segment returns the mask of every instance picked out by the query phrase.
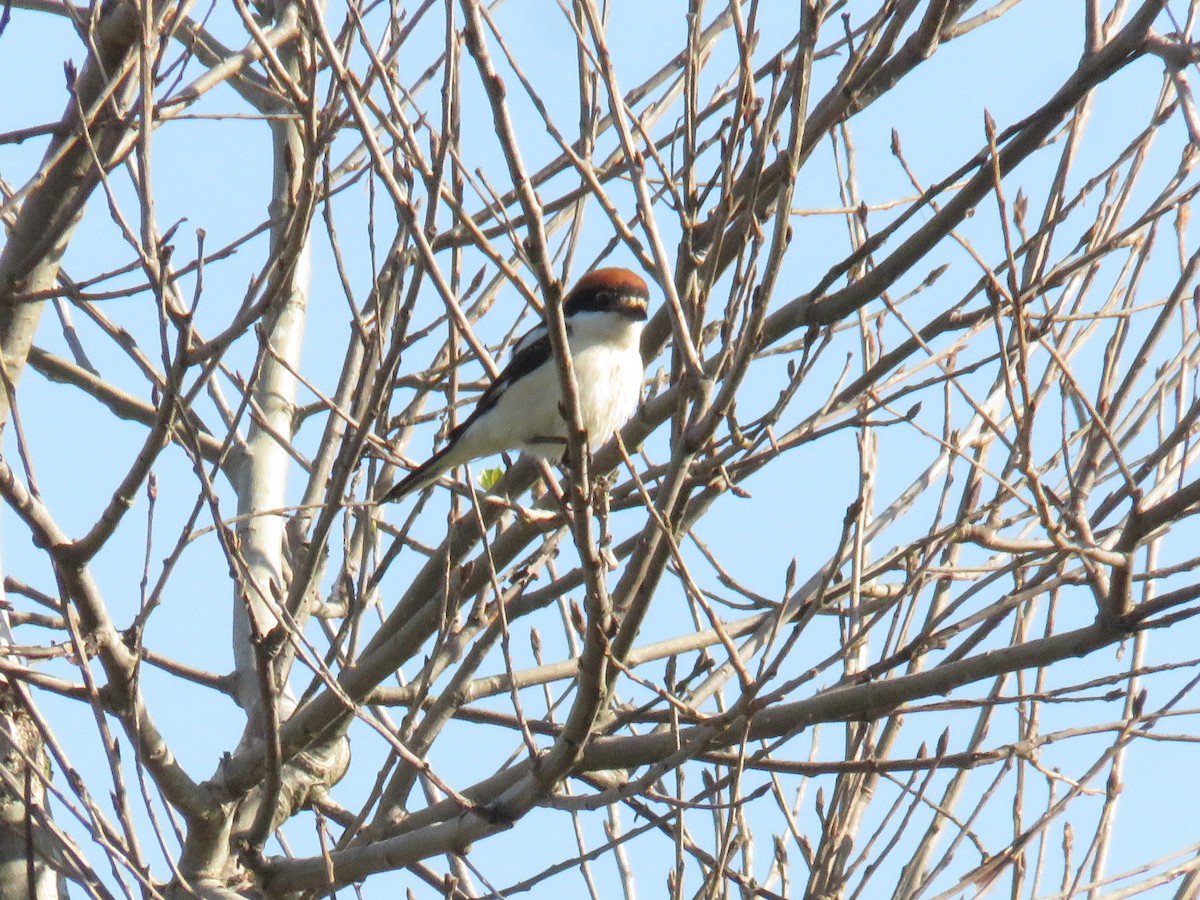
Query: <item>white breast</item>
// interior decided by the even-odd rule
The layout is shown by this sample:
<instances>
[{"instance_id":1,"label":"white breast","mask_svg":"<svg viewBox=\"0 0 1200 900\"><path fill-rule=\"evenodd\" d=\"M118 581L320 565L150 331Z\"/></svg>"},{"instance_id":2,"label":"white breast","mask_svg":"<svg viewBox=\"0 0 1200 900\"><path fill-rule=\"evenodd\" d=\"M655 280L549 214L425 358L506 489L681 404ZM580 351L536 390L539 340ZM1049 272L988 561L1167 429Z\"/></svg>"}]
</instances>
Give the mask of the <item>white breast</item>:
<instances>
[{"instance_id":1,"label":"white breast","mask_svg":"<svg viewBox=\"0 0 1200 900\"><path fill-rule=\"evenodd\" d=\"M593 448L603 445L630 418L640 402L644 371L639 348L642 323L610 314L579 314L572 319L569 341L579 394L579 404L583 424ZM548 444L531 441L524 444L524 449L532 453L553 457L562 455L564 445L560 442ZM544 422L547 427L553 425L553 436L565 439L565 424L556 408L554 422Z\"/></svg>"}]
</instances>

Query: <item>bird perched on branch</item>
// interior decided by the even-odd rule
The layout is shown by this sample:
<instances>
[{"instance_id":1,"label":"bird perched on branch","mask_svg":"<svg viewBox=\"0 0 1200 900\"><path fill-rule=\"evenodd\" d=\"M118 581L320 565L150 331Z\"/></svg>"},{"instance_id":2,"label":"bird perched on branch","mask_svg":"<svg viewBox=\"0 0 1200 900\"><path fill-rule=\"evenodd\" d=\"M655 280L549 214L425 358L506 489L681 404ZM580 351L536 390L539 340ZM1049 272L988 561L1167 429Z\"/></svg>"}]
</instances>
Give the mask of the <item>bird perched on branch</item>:
<instances>
[{"instance_id":1,"label":"bird perched on branch","mask_svg":"<svg viewBox=\"0 0 1200 900\"><path fill-rule=\"evenodd\" d=\"M627 421L639 404L645 369L640 354L640 337L647 314L649 291L643 279L625 268L601 268L585 274L563 300L563 312L576 381L582 422L592 448L600 445ZM444 472L471 460L515 448L543 457L559 456L565 451L567 430L558 368L545 325L538 325L516 343L510 362L480 397L470 416L453 430L445 447L394 485L382 498L382 502L396 501L435 482Z\"/></svg>"}]
</instances>

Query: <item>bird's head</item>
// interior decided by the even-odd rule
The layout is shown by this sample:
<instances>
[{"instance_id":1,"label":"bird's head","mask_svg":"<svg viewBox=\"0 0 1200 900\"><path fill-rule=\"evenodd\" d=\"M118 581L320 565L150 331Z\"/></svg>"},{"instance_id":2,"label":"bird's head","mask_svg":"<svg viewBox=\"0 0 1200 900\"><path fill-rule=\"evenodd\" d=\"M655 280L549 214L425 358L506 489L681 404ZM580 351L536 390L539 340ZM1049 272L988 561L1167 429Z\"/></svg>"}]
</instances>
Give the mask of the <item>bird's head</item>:
<instances>
[{"instance_id":1,"label":"bird's head","mask_svg":"<svg viewBox=\"0 0 1200 900\"><path fill-rule=\"evenodd\" d=\"M579 313L595 312L602 313L616 313L627 319L637 322L646 321L648 314L649 289L642 278L628 269L616 267L595 269L583 276L565 298L563 306L564 315L569 318Z\"/></svg>"}]
</instances>

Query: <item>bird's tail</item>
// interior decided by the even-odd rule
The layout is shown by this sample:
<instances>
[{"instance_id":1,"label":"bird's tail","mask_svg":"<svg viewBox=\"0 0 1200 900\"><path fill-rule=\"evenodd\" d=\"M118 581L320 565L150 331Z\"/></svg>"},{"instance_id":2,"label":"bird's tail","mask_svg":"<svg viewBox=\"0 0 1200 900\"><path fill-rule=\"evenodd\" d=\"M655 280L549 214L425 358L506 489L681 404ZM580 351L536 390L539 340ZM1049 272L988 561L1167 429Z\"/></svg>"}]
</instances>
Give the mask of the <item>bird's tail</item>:
<instances>
[{"instance_id":1,"label":"bird's tail","mask_svg":"<svg viewBox=\"0 0 1200 900\"><path fill-rule=\"evenodd\" d=\"M399 501L408 494L421 490L436 482L440 476L454 466L459 464L460 460L450 458L456 444L451 443L434 453L432 457L392 486L377 502L383 503Z\"/></svg>"}]
</instances>

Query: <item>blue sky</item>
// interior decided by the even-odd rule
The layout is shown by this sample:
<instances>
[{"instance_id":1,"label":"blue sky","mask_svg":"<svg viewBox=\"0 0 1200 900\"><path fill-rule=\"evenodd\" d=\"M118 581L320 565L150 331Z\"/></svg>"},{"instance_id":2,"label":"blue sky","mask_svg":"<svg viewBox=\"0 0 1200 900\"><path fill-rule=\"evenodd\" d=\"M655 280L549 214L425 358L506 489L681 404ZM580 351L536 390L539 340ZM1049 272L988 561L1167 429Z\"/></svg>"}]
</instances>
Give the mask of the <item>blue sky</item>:
<instances>
[{"instance_id":1,"label":"blue sky","mask_svg":"<svg viewBox=\"0 0 1200 900\"><path fill-rule=\"evenodd\" d=\"M1053 0L1025 0L998 21L940 49L934 59L850 124L861 200L872 205L912 192L889 148L896 128L909 166L926 185L939 180L982 147L985 109L1003 129L1037 108L1075 64L1081 40L1079 5ZM785 568L794 557L803 581L836 546L839 522L856 489L855 441L851 432L792 453L787 464L747 481L753 500L723 499L698 532L712 546L737 548L729 557L732 575L756 592L778 597ZM246 109L229 89L221 89L155 134L155 194L161 226L184 220L175 240L181 258L191 258L197 229L204 229L209 250L235 239L264 218L270 190L268 132L260 121L203 118ZM20 403L42 492L68 533L90 524L141 443L141 427L114 423L105 411L80 393L26 374ZM0 42L0 133L56 120L66 101L62 60L83 58L78 40L63 19L17 10ZM229 670L229 592L224 562L211 535L190 547L146 639L164 651L217 672ZM1197 792L1178 779L1164 792L1158 775L1185 763L1182 745L1141 742L1131 755L1112 869L1156 856L1157 834L1133 824L1149 817L1191 823ZM524 70L560 121L573 122L576 108L573 49L561 17L552 4L508 3L495 14ZM233 704L148 670L145 684L155 712L191 771L206 777L241 731ZM1156 60L1143 60L1107 83L1097 94L1075 177L1081 181L1147 124L1163 76ZM610 33L622 85L636 84L674 55L685 32L679 3L612 4ZM318 242L304 363L306 373L328 391L335 382L350 315L326 242ZM795 239L775 303L800 295L848 251L844 217L813 214L793 217ZM360 183L342 192L331 205L356 302L362 301L374 277L367 221L372 201L380 218L378 255L387 249L387 201ZM119 624L136 614L146 539L144 499L95 568ZM63 263L75 280L91 279L130 258L102 197L95 197ZM240 300L267 252L261 236L206 273L199 327L214 331ZM189 465L181 454L166 453L156 468L161 494L155 513L152 571L173 541L195 489ZM905 487L933 456L932 444L908 431L882 431L877 491L881 505ZM533 832L547 840L572 841L555 815L540 813L509 834L481 844L472 859L503 884L529 873L510 862ZM944 241L899 287L914 288L935 265L950 264L946 276L918 302L921 315L958 301L980 273L963 249ZM794 198L797 209L813 212L839 206L833 151L826 143L803 170ZM498 189L509 188L489 118L469 106L465 150ZM2 519L6 571L33 583L52 584L48 570L12 515ZM145 383L122 354L99 344L96 331L76 312L75 319L102 374L144 396ZM553 158L556 148L514 87L509 90L529 170ZM144 297L105 302L103 311L154 349L156 324ZM0 146L0 177L18 186L34 171L46 141L38 138ZM764 363L742 404L746 412L770 403L786 378L786 356ZM762 4L763 51L776 49L795 28L793 4ZM1040 197L1053 171L1053 147L1026 163L1005 187ZM447 741L434 763L465 782L480 771L476 747ZM685 606L667 587L644 631L646 640L674 633ZM62 734L80 768L103 781L104 768L92 735ZM961 233L992 251L999 241L994 205L983 204ZM502 291L483 331L500 336L524 310L512 292ZM401 73L427 66L442 26L435 15L415 52L401 59ZM610 237L593 211L574 275L587 266ZM1189 658L1195 634L1186 622L1177 633L1151 636L1153 644L1167 643L1166 657ZM929 735L914 727L907 742L933 741L942 727L970 728L966 716L930 713ZM1154 165L1171 172L1181 141L1181 125L1167 124ZM847 357L832 352L810 376L815 387L833 386ZM1062 678L1081 678L1113 667L1109 653L1055 671ZM913 537L930 521L931 510L920 510L884 538L885 545ZM238 45L241 26L222 8L213 15L213 32ZM817 63L812 96L820 97L841 64L841 57ZM715 50L707 90L725 79L732 56L727 44ZM47 310L38 344L64 352L55 314ZM1070 767L1079 742L1046 750L1046 764ZM372 897L412 883L404 874L371 881ZM1165 291L1173 272L1167 261L1147 280L1147 292ZM431 294L418 306L417 325L439 316L440 302ZM995 742L1010 739L1015 727L1011 709L999 714ZM798 400L792 421L820 407L824 392ZM382 750L365 738L355 748L357 766ZM829 727L819 752L837 758L840 740ZM826 654L815 646L797 653L797 670ZM943 410L922 409L921 423L937 432ZM250 344L231 354L231 367L251 365ZM118 203L131 202L127 179L112 179ZM367 792L368 780L341 785L347 799ZM66 716L76 706L47 699L48 713ZM811 638L835 639L831 621L816 625ZM299 438L309 448L320 435L315 419ZM417 456L434 440L431 426L410 452ZM467 65L468 100L479 102L477 82ZM882 227L896 212L872 212L872 229ZM1061 616L1089 615L1066 598ZM854 19L875 4L851 3L845 9ZM1001 834L1010 823L996 820L979 827ZM627 515L613 526L633 528L637 519ZM436 84L423 98L433 108ZM676 237L664 215L664 235ZM497 758L514 748L490 748Z\"/></svg>"}]
</instances>

